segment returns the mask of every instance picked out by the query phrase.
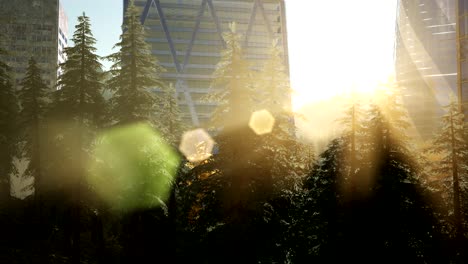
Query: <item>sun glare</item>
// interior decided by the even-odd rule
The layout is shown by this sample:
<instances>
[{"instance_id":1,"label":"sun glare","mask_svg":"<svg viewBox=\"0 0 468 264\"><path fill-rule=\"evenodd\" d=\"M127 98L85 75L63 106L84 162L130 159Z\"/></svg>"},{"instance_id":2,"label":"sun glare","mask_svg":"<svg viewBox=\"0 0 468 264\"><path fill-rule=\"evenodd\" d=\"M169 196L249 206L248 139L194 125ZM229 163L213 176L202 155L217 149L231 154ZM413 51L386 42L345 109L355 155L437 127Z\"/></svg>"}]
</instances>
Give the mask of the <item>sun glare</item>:
<instances>
[{"instance_id":1,"label":"sun glare","mask_svg":"<svg viewBox=\"0 0 468 264\"><path fill-rule=\"evenodd\" d=\"M296 111L308 104L323 101L344 94L353 90L360 93L370 93L381 83L385 82L393 73L393 57L395 22L396 1L381 1L369 0L347 1L299 1L289 0L287 4L289 51L292 87L295 92L293 96L293 106Z\"/></svg>"}]
</instances>

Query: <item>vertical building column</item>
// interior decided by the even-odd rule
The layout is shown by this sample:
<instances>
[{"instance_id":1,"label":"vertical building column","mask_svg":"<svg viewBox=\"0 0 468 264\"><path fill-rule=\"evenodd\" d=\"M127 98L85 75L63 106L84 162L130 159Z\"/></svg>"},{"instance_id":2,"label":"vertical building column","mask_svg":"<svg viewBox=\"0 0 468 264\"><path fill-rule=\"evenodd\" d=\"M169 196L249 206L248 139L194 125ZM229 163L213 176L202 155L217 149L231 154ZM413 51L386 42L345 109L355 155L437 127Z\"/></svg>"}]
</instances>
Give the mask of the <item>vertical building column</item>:
<instances>
[{"instance_id":1,"label":"vertical building column","mask_svg":"<svg viewBox=\"0 0 468 264\"><path fill-rule=\"evenodd\" d=\"M466 56L467 40L467 27L468 14L467 10L468 8L466 0L456 0L456 34L457 56L457 96L460 109L461 112L466 111L467 98L466 93L466 86L468 86L468 66Z\"/></svg>"},{"instance_id":2,"label":"vertical building column","mask_svg":"<svg viewBox=\"0 0 468 264\"><path fill-rule=\"evenodd\" d=\"M282 40L282 44L284 52L283 51L284 60L284 64L286 68L288 76L290 75L289 64L289 56L288 43L287 26L286 13L286 9L284 0L280 0L280 12L281 26Z\"/></svg>"},{"instance_id":3,"label":"vertical building column","mask_svg":"<svg viewBox=\"0 0 468 264\"><path fill-rule=\"evenodd\" d=\"M461 93L462 89L462 70L461 72L462 67L462 63L461 44L462 40L461 35L461 19L460 12L463 8L463 3L460 3L460 0L457 0L456 3L455 13L456 19L456 38L457 60L457 82L458 100L459 106L461 111L462 95Z\"/></svg>"}]
</instances>

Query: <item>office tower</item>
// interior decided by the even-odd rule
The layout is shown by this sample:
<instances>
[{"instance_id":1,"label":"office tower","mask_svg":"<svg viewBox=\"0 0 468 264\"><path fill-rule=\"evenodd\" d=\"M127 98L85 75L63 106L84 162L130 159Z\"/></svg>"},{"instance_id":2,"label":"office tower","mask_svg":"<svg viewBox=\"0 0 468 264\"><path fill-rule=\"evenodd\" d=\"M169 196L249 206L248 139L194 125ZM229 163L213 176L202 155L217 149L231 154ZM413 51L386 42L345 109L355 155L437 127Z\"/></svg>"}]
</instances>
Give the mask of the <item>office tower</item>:
<instances>
[{"instance_id":1,"label":"office tower","mask_svg":"<svg viewBox=\"0 0 468 264\"><path fill-rule=\"evenodd\" d=\"M16 85L24 76L30 57L34 56L39 66L43 72L43 77L47 85L54 89L59 72L58 65L66 59L63 50L67 45L68 20L59 0L16 0L12 1L0 1L0 32L2 45L8 53L4 59L11 66L13 73L13 77Z\"/></svg>"},{"instance_id":2,"label":"office tower","mask_svg":"<svg viewBox=\"0 0 468 264\"><path fill-rule=\"evenodd\" d=\"M458 63L464 64L464 59L458 60L458 51L457 32L460 28L459 34L463 35L464 26L466 18L459 16L462 23L457 24L457 8L461 13L465 13L464 0L399 0L398 5L396 36L396 65L396 75L398 83L404 88L404 101L417 132L423 139L431 137L433 133L437 131L440 121L440 116L444 114L443 106L449 103L451 94L466 103L467 97L467 89L458 86L457 78L464 79L463 74L458 77Z\"/></svg>"},{"instance_id":3,"label":"office tower","mask_svg":"<svg viewBox=\"0 0 468 264\"><path fill-rule=\"evenodd\" d=\"M153 53L167 70L162 76L167 82L174 83L177 91L177 98L183 114L184 121L191 125L197 126L204 125L217 105L200 100L208 93L212 78L212 74L220 58L220 52L223 48L224 44L222 33L228 30L229 23L236 22L237 26L237 31L243 35L243 44L247 59L253 61L258 67L268 58L267 53L273 39L278 39L281 46L284 50L284 59L286 67L288 67L288 59L284 0L139 0L135 0L135 5L141 9L141 21L145 26L148 35L147 40L152 46ZM124 11L130 1L124 0Z\"/></svg>"},{"instance_id":4,"label":"office tower","mask_svg":"<svg viewBox=\"0 0 468 264\"><path fill-rule=\"evenodd\" d=\"M461 73L458 79L459 84L457 93L459 98L462 103L462 108L464 112L465 116L465 121L468 121L468 62L467 58L468 52L468 0L458 0L458 4L457 9L458 15L457 20L459 21L457 29L458 49L457 67L459 72Z\"/></svg>"}]
</instances>

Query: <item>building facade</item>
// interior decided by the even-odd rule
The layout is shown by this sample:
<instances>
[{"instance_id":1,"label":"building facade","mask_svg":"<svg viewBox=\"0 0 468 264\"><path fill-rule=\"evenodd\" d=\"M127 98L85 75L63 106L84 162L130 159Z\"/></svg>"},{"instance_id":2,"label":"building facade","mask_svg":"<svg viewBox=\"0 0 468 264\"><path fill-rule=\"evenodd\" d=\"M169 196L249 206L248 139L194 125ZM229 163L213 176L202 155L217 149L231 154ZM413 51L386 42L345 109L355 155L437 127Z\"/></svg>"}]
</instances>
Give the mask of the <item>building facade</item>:
<instances>
[{"instance_id":1,"label":"building facade","mask_svg":"<svg viewBox=\"0 0 468 264\"><path fill-rule=\"evenodd\" d=\"M463 36L467 17L462 15L468 7L468 1L464 0L399 0L398 4L395 51L395 67L397 80L404 92L404 101L417 132L423 139L431 137L438 129L440 122L440 116L444 114L443 106L449 105L451 96L466 104L468 93L463 81L467 75L458 69L465 64L464 59L460 57L460 44L458 35ZM462 22L457 24L458 19ZM456 16L459 11L460 15Z\"/></svg>"},{"instance_id":2,"label":"building facade","mask_svg":"<svg viewBox=\"0 0 468 264\"><path fill-rule=\"evenodd\" d=\"M213 72L220 58L220 51L224 48L223 32L228 31L229 23L236 22L238 32L243 35L243 44L247 59L259 66L268 58L267 53L273 40L277 39L284 51L284 59L286 67L289 68L288 61L285 13L284 0L135 0L135 5L141 9L141 21L145 26L148 36L147 40L152 46L152 51L167 71L162 76L166 81L175 85L177 92L177 98L183 114L183 118L186 123L195 126L203 125L208 121L216 104L205 102L201 99L209 92ZM130 1L124 0L124 11Z\"/></svg>"},{"instance_id":3,"label":"building facade","mask_svg":"<svg viewBox=\"0 0 468 264\"><path fill-rule=\"evenodd\" d=\"M0 1L0 26L1 44L7 52L5 60L12 67L14 83L17 84L21 81L25 74L29 59L34 57L43 73L42 75L47 85L54 90L59 72L58 65L66 60L63 50L67 45L68 20L59 0L15 0L13 1Z\"/></svg>"}]
</instances>

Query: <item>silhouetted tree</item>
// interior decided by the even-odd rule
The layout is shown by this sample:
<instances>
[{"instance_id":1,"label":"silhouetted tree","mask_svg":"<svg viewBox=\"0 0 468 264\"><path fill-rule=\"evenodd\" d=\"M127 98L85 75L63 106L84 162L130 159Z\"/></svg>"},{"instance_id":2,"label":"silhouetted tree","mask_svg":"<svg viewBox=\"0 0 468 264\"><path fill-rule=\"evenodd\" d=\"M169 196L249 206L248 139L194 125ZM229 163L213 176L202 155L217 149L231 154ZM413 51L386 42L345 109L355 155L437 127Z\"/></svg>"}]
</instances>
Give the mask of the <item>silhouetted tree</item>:
<instances>
[{"instance_id":1,"label":"silhouetted tree","mask_svg":"<svg viewBox=\"0 0 468 264\"><path fill-rule=\"evenodd\" d=\"M275 217L272 207L265 198L271 196L271 188L265 188L265 177L270 177L274 167L273 161L269 164L261 164L266 160L260 146L267 138L256 135L248 126L257 98L254 89L256 85L248 62L245 58L240 42L241 37L236 30L236 24L230 24L230 30L223 35L226 45L213 76L214 80L212 84L213 93L208 96L207 100L213 100L219 103L213 114L211 124L215 131L215 137L219 150L212 158L199 164L184 175L179 182L179 196L181 200L188 201L180 212L182 223L186 223L184 233L191 245L196 245L187 252L188 256L195 255L198 262L216 263L220 261L232 263L247 262L269 262L268 249L274 249L275 234L271 231L273 227L267 222ZM282 127L286 123L282 120L277 123L282 124L277 133L285 138L275 143L269 142L270 146L282 144L290 139L290 131L282 133L291 127ZM283 110L274 105L276 114L283 115ZM282 79L283 84L288 80ZM285 156L290 153L281 153ZM278 177L281 172L277 171Z\"/></svg>"},{"instance_id":2,"label":"silhouetted tree","mask_svg":"<svg viewBox=\"0 0 468 264\"><path fill-rule=\"evenodd\" d=\"M291 262L312 261L316 261L323 262L328 261L332 262L339 257L334 253L342 247L343 239L343 234L344 211L345 201L344 192L342 187L347 185L349 179L346 177L349 171L348 142L346 137L334 139L328 147L317 159L311 172L304 180L304 192L302 196L296 196L296 203L299 208L290 210L295 211L295 218L289 231L288 237L290 238L289 245L291 249L290 256Z\"/></svg>"},{"instance_id":3,"label":"silhouetted tree","mask_svg":"<svg viewBox=\"0 0 468 264\"><path fill-rule=\"evenodd\" d=\"M106 57L113 62L110 71L112 77L107 84L113 95L110 100L111 108L111 118L114 124L119 125L140 122L147 122L160 130L170 143L175 144L176 140L175 135L181 132L176 130L176 119L172 120L177 113L175 101L167 100L169 95L174 96L159 75L165 70L153 54L150 46L147 42L144 26L140 23L140 10L135 6L134 1L130 1L125 13L120 40L115 46L120 49L115 53ZM161 209L146 209L123 214L122 227L124 231L120 236L123 247L123 261L127 263L142 262L154 253L154 247L159 249L158 253L161 258L175 258L166 241L170 238L168 214ZM150 179L145 178L137 184L143 184ZM169 133L172 124L173 134ZM160 174L168 174L167 170ZM173 116L166 116L169 112Z\"/></svg>"},{"instance_id":4,"label":"silhouetted tree","mask_svg":"<svg viewBox=\"0 0 468 264\"><path fill-rule=\"evenodd\" d=\"M215 156L213 160L222 171L225 176L231 182L229 190L225 191L229 194L225 200L226 206L232 209L232 214L237 214L248 195L248 185L253 172L249 162L252 158L254 145L254 134L248 127L249 118L253 110L252 77L249 70L249 63L245 58L242 48L240 44L241 36L236 30L236 23L231 23L230 30L222 34L227 47L221 53L221 58L217 65L213 75L212 88L213 92L209 94L207 99L217 101L218 105L212 115L211 121L216 135L215 140L219 148L219 153Z\"/></svg>"},{"instance_id":5,"label":"silhouetted tree","mask_svg":"<svg viewBox=\"0 0 468 264\"><path fill-rule=\"evenodd\" d=\"M273 41L272 45L269 49L269 58L264 64L256 79L254 86L257 87L255 96L255 100L259 102L257 105L257 110L266 109L271 113L275 121L271 132L258 137L255 149L257 153L256 164L264 169L267 175L259 175L259 181L270 181L268 185L275 185L277 190L291 188L299 182L300 177L304 174L307 163L306 153L302 153L304 150L300 143L296 142L294 119L290 99L291 89L289 85L289 79L284 62L282 51L277 42ZM265 189L266 192L271 192L272 190Z\"/></svg>"},{"instance_id":6,"label":"silhouetted tree","mask_svg":"<svg viewBox=\"0 0 468 264\"><path fill-rule=\"evenodd\" d=\"M452 178L447 183L452 187L447 189L453 199L450 203L453 210L453 222L455 229L455 234L458 241L464 236L462 211L461 207L462 191L461 187L466 180L467 173L466 162L468 155L468 144L466 141L466 125L463 119L463 113L460 112L458 104L452 99L451 103L446 108L447 112L442 118L442 129L439 134L435 137L430 152L441 155L441 159L433 169L434 174L442 175L447 180L449 175Z\"/></svg>"},{"instance_id":7,"label":"silhouetted tree","mask_svg":"<svg viewBox=\"0 0 468 264\"><path fill-rule=\"evenodd\" d=\"M226 44L226 49L222 50L220 59L213 74L212 91L207 98L208 101L219 102L211 118L211 123L215 129L221 129L225 131L233 130L239 127L246 126L252 111L253 104L252 81L248 61L245 59L243 50L241 46L241 36L236 30L236 23L231 23L227 32L223 33L223 37Z\"/></svg>"},{"instance_id":8,"label":"silhouetted tree","mask_svg":"<svg viewBox=\"0 0 468 264\"><path fill-rule=\"evenodd\" d=\"M10 196L10 174L16 171L13 163L13 159L17 153L17 142L16 138L17 132L17 125L16 123L18 111L18 104L16 94L13 86L11 82L11 69L5 62L0 60L0 150L0 196L4 199ZM0 58L6 55L6 52L0 46Z\"/></svg>"},{"instance_id":9,"label":"silhouetted tree","mask_svg":"<svg viewBox=\"0 0 468 264\"><path fill-rule=\"evenodd\" d=\"M29 161L26 171L26 176L30 177L34 177L34 187L36 196L39 198L39 194L42 194L41 184L43 180L42 175L42 163L43 145L42 147L43 140L41 135L43 130L43 120L47 105L47 98L48 88L41 77L40 70L34 58L30 58L25 78L24 78L20 84L22 87L18 95L21 105L21 110L19 114L19 126L21 133L22 147L23 145L22 156Z\"/></svg>"},{"instance_id":10,"label":"silhouetted tree","mask_svg":"<svg viewBox=\"0 0 468 264\"><path fill-rule=\"evenodd\" d=\"M343 126L345 131L344 134L347 143L349 143L348 152L347 156L349 161L348 172L345 177L349 180L349 190L352 200L354 195L356 195L358 180L356 175L359 170L358 167L358 163L362 160L362 156L357 154L359 153L358 148L360 147L361 139L363 131L362 122L363 115L360 103L356 100L356 95L353 90L353 93L351 99L351 104L344 114L344 117L339 120Z\"/></svg>"},{"instance_id":11,"label":"silhouetted tree","mask_svg":"<svg viewBox=\"0 0 468 264\"><path fill-rule=\"evenodd\" d=\"M115 46L119 48L117 52L107 57L113 62L110 72L113 75L108 84L109 88L114 92L113 96L110 100L112 109L111 113L113 121L119 123L145 121L155 124L159 122L162 117L157 105L162 105L164 98L155 93L155 89L165 87L158 75L165 70L160 65L156 57L153 56L150 45L145 40L146 35L143 26L140 22L140 14L132 0L125 13L123 25L123 32L120 37L120 41Z\"/></svg>"},{"instance_id":12,"label":"silhouetted tree","mask_svg":"<svg viewBox=\"0 0 468 264\"><path fill-rule=\"evenodd\" d=\"M58 90L54 96L52 108L53 114L60 117L58 121L70 123L60 132L61 136L57 138L69 156L62 157L62 163L68 164L68 171L72 176L73 191L72 197L73 205L69 216L72 223L72 235L69 239L73 249L73 262L79 262L80 256L80 237L81 199L81 191L86 170L85 163L91 142L93 133L100 124L105 105L102 95L102 66L99 61L100 57L96 55L95 40L91 31L90 18L83 14L78 20L73 37L74 46L65 48L67 59L60 67L64 70L57 83Z\"/></svg>"},{"instance_id":13,"label":"silhouetted tree","mask_svg":"<svg viewBox=\"0 0 468 264\"><path fill-rule=\"evenodd\" d=\"M376 257L391 256L393 260L404 259L414 262L421 261L441 261L443 254L441 250L441 239L440 228L434 216L434 209L427 199L426 190L417 179L418 167L412 158L411 152L407 147L407 141L398 132L406 129L405 115L393 114L398 112L394 110L398 105L389 100L383 111L372 105L368 113L371 117L364 125L368 132L368 146L367 161L368 167L362 171L368 183L366 185L367 197L356 204L352 204L351 211L357 208L358 215L353 213L351 223L358 226L348 227L353 237L360 237L360 241L366 243ZM353 248L350 253L357 249ZM386 113L385 117L382 112Z\"/></svg>"},{"instance_id":14,"label":"silhouetted tree","mask_svg":"<svg viewBox=\"0 0 468 264\"><path fill-rule=\"evenodd\" d=\"M180 139L186 127L182 120L181 110L177 101L176 94L177 93L175 88L172 83L168 86L162 87L162 92L161 99L163 99L162 105L160 109L162 118L159 119L157 125L158 128L162 133L167 142L173 146L177 148L180 141Z\"/></svg>"},{"instance_id":15,"label":"silhouetted tree","mask_svg":"<svg viewBox=\"0 0 468 264\"><path fill-rule=\"evenodd\" d=\"M433 209L425 199L424 189L417 180L417 169L409 153L393 131L400 128L391 126L397 121L389 122L376 105L371 105L365 113L360 125L364 129L355 149L359 153L357 163L353 167L355 180L348 177L351 160L349 153L350 137L346 136L333 141L328 148L319 158L312 172L306 179L304 185L306 192L302 202L305 213L297 223L295 228L302 239L299 247L293 250L295 258L323 261L332 261L337 258L336 252L341 252L350 260L373 261L395 261L402 260L414 262L423 261L441 261L440 245L441 239L438 225L434 218ZM348 197L351 179L357 186L350 200Z\"/></svg>"}]
</instances>

